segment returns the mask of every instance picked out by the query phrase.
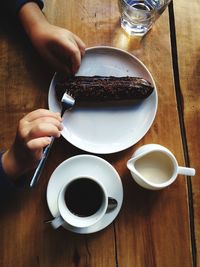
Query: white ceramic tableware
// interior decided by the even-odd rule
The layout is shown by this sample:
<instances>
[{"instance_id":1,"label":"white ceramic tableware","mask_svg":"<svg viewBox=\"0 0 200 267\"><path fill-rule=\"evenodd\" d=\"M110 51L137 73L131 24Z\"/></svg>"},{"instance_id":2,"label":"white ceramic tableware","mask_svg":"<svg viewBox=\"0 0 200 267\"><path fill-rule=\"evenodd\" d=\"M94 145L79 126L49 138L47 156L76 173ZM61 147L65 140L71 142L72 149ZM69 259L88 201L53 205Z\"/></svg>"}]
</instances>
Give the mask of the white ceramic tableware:
<instances>
[{"instance_id":1,"label":"white ceramic tableware","mask_svg":"<svg viewBox=\"0 0 200 267\"><path fill-rule=\"evenodd\" d=\"M147 98L142 101L136 102L130 105L99 107L79 107L75 105L72 111L65 114L63 120L63 124L64 128L62 132L62 136L73 145L85 151L97 154L106 154L118 152L128 148L138 142L147 132L150 128L154 120L157 111L158 99L156 86L153 77L145 65L137 58L131 54L123 50L111 47L100 46L86 49L86 52L82 60L77 76L92 76L96 75L103 76L115 76L119 77L126 76L141 77L151 82L154 87L153 93ZM60 112L60 105L57 99L55 89L57 81L57 75L54 75L49 90L48 102L50 110Z\"/></svg>"},{"instance_id":2,"label":"white ceramic tableware","mask_svg":"<svg viewBox=\"0 0 200 267\"><path fill-rule=\"evenodd\" d=\"M117 207L117 201L113 198L108 195L107 191L101 182L97 179L93 177L76 177L66 181L66 183L60 191L58 198L58 207L60 215L52 220L51 224L55 229L63 225L63 224L67 224L71 227L82 228L89 227L101 220L104 215ZM115 200L116 205L112 205L111 210L109 207L109 200L113 204Z\"/></svg>"},{"instance_id":3,"label":"white ceramic tableware","mask_svg":"<svg viewBox=\"0 0 200 267\"><path fill-rule=\"evenodd\" d=\"M103 159L99 157L92 155L83 154L81 155L74 156L64 161L55 169L50 178L48 183L47 190L47 202L51 215L55 218L60 215L58 203L59 194L65 184L69 183L70 179L73 177L94 177L103 185L108 195L113 197L117 202L117 206L109 212L106 212L104 216L96 223L88 227L73 227L66 223L63 224L62 227L70 231L81 234L87 234L96 232L101 230L108 226L117 216L121 208L123 199L123 189L121 180L119 175L115 169L110 163Z\"/></svg>"},{"instance_id":4,"label":"white ceramic tableware","mask_svg":"<svg viewBox=\"0 0 200 267\"><path fill-rule=\"evenodd\" d=\"M177 161L175 157L170 150L163 146L156 144L148 144L143 146L136 150L131 159L127 161L127 166L130 171L133 178L139 185L147 189L158 190L166 187L173 183L176 179L179 174L190 176L195 176L195 169L191 168L183 167L179 166Z\"/></svg>"}]
</instances>

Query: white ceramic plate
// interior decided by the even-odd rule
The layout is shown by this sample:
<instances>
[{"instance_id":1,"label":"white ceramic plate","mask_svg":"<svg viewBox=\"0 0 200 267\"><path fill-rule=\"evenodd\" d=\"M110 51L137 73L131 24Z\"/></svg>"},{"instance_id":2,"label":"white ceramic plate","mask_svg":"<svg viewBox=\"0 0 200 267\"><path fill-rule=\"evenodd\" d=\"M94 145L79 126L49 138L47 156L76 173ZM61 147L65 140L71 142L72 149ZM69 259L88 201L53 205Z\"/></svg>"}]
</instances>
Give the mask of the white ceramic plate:
<instances>
[{"instance_id":1,"label":"white ceramic plate","mask_svg":"<svg viewBox=\"0 0 200 267\"><path fill-rule=\"evenodd\" d=\"M103 76L135 76L144 78L153 84L155 90L147 99L133 104L133 105L102 108L103 107L87 108L75 108L71 111L65 113L63 122L64 126L62 133L63 137L72 144L81 149L92 153L107 154L121 151L130 147L140 140L147 132L153 123L156 113L158 100L156 86L152 76L144 64L132 55L120 49L109 47L93 47L86 50L86 52L77 75L90 76L98 75ZM60 111L60 105L56 97L55 92L56 76L55 74L50 85L48 100L50 110L56 111Z\"/></svg>"},{"instance_id":2,"label":"white ceramic plate","mask_svg":"<svg viewBox=\"0 0 200 267\"><path fill-rule=\"evenodd\" d=\"M55 170L52 175L49 181L47 188L47 201L49 209L53 217L57 217L59 214L57 200L58 202L58 195L63 186L67 180L76 177L84 176L95 177L102 183L107 191L109 196L117 200L118 205L115 209L108 213L98 222L90 227L86 227L81 229L74 227L69 227L67 224L62 227L73 232L84 234L93 233L101 230L109 225L116 217L120 211L123 199L123 189L120 177L117 172L112 165L103 159L96 156L83 154L83 155L74 156L61 163Z\"/></svg>"}]
</instances>

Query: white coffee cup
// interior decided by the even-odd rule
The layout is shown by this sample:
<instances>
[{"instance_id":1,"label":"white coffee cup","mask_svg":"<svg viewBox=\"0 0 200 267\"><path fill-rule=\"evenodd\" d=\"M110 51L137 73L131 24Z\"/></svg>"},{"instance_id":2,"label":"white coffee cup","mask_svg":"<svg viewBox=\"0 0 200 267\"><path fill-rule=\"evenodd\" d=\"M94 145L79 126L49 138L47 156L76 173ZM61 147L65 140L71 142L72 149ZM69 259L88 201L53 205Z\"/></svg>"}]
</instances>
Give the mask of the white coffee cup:
<instances>
[{"instance_id":1,"label":"white coffee cup","mask_svg":"<svg viewBox=\"0 0 200 267\"><path fill-rule=\"evenodd\" d=\"M158 190L166 187L173 183L176 179L179 174L190 176L195 176L195 169L191 168L178 166L177 160L170 150L163 146L156 144L148 144L143 146L136 150L131 159L127 161L127 166L130 171L133 178L139 185L147 189Z\"/></svg>"},{"instance_id":2,"label":"white coffee cup","mask_svg":"<svg viewBox=\"0 0 200 267\"><path fill-rule=\"evenodd\" d=\"M105 214L114 210L117 205L117 201L113 198L108 196L108 194L103 184L96 179L92 177L87 177L77 177L73 178L65 184L63 186L59 193L58 200L58 208L59 212L58 216L51 221L51 225L56 229L66 223L70 228L82 228L89 227L100 221Z\"/></svg>"}]
</instances>

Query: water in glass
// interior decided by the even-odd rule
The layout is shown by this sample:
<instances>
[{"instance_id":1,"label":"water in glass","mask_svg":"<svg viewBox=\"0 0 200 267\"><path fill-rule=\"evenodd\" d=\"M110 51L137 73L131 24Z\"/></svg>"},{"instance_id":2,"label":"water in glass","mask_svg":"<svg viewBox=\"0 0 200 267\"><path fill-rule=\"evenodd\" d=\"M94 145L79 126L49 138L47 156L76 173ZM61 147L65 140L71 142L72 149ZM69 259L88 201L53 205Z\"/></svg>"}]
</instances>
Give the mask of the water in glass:
<instances>
[{"instance_id":1,"label":"water in glass","mask_svg":"<svg viewBox=\"0 0 200 267\"><path fill-rule=\"evenodd\" d=\"M142 36L148 32L151 28L156 19L160 16L170 2L170 0L118 0L120 13L121 13L121 25L124 30L130 35L135 35Z\"/></svg>"}]
</instances>

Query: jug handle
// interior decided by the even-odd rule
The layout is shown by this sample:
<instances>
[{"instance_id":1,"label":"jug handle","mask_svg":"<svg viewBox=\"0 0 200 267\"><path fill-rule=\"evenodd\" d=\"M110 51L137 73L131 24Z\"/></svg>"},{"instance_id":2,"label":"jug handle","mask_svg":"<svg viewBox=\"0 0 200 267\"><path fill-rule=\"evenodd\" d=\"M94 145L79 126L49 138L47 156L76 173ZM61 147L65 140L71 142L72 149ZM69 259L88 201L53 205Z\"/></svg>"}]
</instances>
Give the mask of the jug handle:
<instances>
[{"instance_id":1,"label":"jug handle","mask_svg":"<svg viewBox=\"0 0 200 267\"><path fill-rule=\"evenodd\" d=\"M196 172L196 170L194 168L182 167L179 166L178 169L178 174L189 176L194 176Z\"/></svg>"}]
</instances>

